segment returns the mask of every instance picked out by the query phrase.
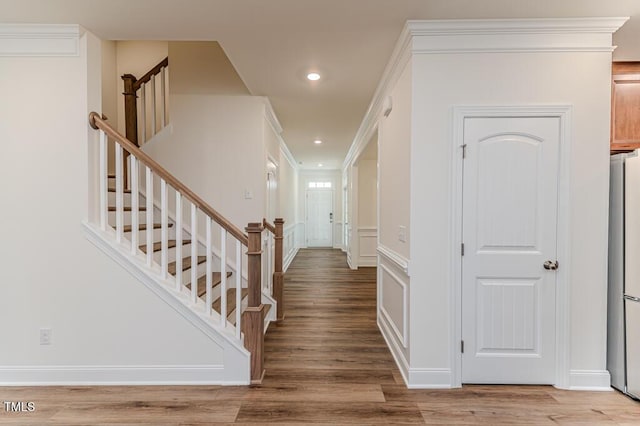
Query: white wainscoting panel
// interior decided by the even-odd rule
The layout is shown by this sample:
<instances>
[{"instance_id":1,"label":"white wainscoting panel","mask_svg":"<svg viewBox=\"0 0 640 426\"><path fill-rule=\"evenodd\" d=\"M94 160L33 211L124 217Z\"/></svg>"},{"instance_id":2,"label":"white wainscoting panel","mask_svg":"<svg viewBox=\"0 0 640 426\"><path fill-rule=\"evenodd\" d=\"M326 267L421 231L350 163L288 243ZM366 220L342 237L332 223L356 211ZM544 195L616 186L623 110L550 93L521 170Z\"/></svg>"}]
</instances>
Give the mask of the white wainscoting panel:
<instances>
[{"instance_id":1,"label":"white wainscoting panel","mask_svg":"<svg viewBox=\"0 0 640 426\"><path fill-rule=\"evenodd\" d=\"M298 226L294 223L284 226L283 245L283 270L285 273L298 251L300 246L297 243Z\"/></svg>"},{"instance_id":2,"label":"white wainscoting panel","mask_svg":"<svg viewBox=\"0 0 640 426\"><path fill-rule=\"evenodd\" d=\"M377 228L373 227L358 227L357 231L358 233L358 259L357 263L358 267L374 267L377 263Z\"/></svg>"}]
</instances>

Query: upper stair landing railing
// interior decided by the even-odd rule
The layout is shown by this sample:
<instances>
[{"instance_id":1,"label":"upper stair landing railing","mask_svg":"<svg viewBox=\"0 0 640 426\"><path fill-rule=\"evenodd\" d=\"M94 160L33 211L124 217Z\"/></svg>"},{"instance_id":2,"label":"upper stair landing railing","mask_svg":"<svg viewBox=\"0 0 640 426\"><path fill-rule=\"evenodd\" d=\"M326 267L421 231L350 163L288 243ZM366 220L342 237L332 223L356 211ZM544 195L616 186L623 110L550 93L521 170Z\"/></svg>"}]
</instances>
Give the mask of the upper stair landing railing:
<instances>
[{"instance_id":1,"label":"upper stair landing railing","mask_svg":"<svg viewBox=\"0 0 640 426\"><path fill-rule=\"evenodd\" d=\"M125 103L125 137L140 147L168 124L168 79L169 65L168 58L165 58L139 79L130 74L123 74Z\"/></svg>"}]
</instances>

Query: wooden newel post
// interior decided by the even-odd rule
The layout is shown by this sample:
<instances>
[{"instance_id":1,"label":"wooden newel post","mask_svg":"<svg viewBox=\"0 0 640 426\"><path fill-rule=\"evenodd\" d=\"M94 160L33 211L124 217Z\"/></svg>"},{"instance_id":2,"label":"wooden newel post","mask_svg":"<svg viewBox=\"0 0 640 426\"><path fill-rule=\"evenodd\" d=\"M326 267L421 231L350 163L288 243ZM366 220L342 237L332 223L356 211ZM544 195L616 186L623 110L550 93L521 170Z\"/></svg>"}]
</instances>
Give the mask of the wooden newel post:
<instances>
[{"instance_id":1,"label":"wooden newel post","mask_svg":"<svg viewBox=\"0 0 640 426\"><path fill-rule=\"evenodd\" d=\"M263 228L261 223L249 223L245 229L248 234L248 249L247 253L248 257L248 307L243 311L242 325L241 327L244 334L244 343L245 347L251 354L251 384L260 384L264 375L264 316L265 308L262 303L261 282L261 237Z\"/></svg>"},{"instance_id":2,"label":"wooden newel post","mask_svg":"<svg viewBox=\"0 0 640 426\"><path fill-rule=\"evenodd\" d=\"M124 90L123 94L125 98L125 134L126 138L133 142L138 146L141 146L138 142L137 115L137 97L135 87L136 77L130 74L126 74L121 77L124 82Z\"/></svg>"},{"instance_id":3,"label":"wooden newel post","mask_svg":"<svg viewBox=\"0 0 640 426\"><path fill-rule=\"evenodd\" d=\"M281 218L277 218L274 220L275 230L275 260L273 282L273 295L277 302L277 321L283 320L285 315L284 310L284 284L283 261L284 220Z\"/></svg>"}]
</instances>

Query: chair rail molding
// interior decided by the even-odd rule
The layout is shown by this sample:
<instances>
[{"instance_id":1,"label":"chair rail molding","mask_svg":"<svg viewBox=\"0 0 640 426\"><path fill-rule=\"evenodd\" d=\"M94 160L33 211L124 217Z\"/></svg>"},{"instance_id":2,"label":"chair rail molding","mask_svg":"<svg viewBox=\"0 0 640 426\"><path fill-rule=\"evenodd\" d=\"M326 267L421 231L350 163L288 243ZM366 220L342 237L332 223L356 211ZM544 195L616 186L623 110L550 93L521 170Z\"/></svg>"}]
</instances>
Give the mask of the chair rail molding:
<instances>
[{"instance_id":1,"label":"chair rail molding","mask_svg":"<svg viewBox=\"0 0 640 426\"><path fill-rule=\"evenodd\" d=\"M409 260L403 256L391 249L384 245L379 244L377 248L377 252L382 256L399 268L408 276L410 276L409 264Z\"/></svg>"},{"instance_id":2,"label":"chair rail molding","mask_svg":"<svg viewBox=\"0 0 640 426\"><path fill-rule=\"evenodd\" d=\"M80 25L45 24L0 24L0 57L74 57L80 55L80 45L79 41L85 31Z\"/></svg>"}]
</instances>

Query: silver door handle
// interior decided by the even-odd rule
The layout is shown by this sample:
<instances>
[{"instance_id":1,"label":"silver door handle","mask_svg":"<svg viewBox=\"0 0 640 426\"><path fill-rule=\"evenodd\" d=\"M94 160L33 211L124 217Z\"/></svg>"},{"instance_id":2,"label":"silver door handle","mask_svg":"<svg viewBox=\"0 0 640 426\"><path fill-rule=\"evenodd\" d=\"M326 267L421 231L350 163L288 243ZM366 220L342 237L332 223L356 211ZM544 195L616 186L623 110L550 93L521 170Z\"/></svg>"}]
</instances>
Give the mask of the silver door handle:
<instances>
[{"instance_id":1,"label":"silver door handle","mask_svg":"<svg viewBox=\"0 0 640 426\"><path fill-rule=\"evenodd\" d=\"M546 260L543 265L544 269L549 270L557 270L559 266L558 262L556 261L554 261Z\"/></svg>"}]
</instances>

